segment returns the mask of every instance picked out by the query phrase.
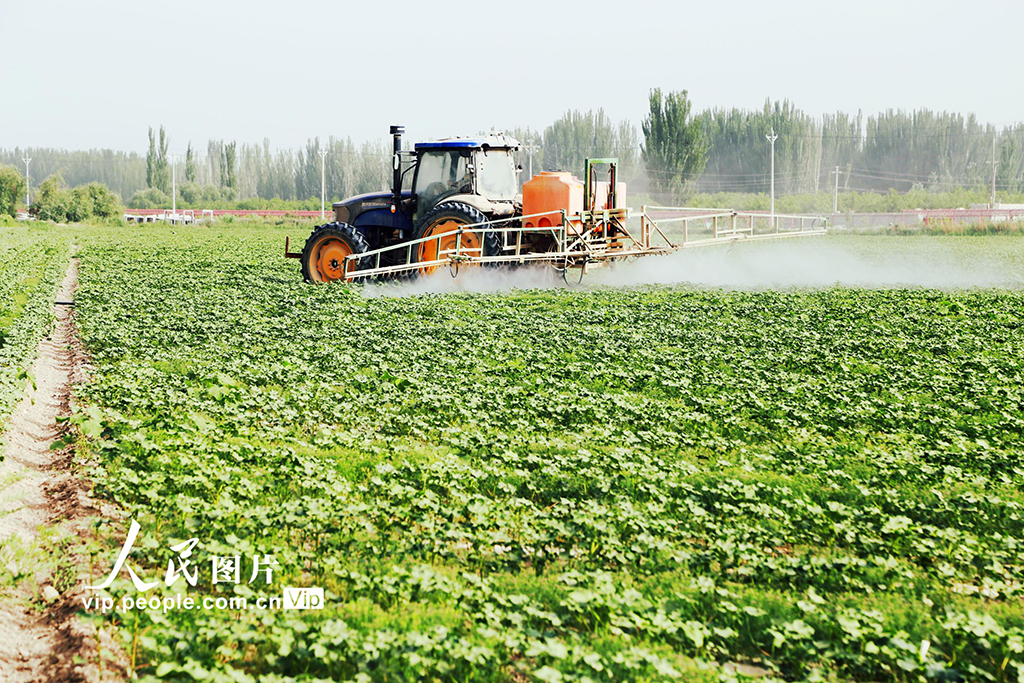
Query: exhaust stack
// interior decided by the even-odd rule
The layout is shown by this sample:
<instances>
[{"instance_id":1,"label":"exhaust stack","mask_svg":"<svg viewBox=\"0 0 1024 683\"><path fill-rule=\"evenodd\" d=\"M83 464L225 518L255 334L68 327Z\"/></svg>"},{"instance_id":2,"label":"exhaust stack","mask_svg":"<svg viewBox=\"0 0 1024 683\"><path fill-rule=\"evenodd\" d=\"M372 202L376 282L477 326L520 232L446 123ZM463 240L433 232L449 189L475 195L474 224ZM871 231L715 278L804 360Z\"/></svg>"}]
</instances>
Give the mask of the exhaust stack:
<instances>
[{"instance_id":1,"label":"exhaust stack","mask_svg":"<svg viewBox=\"0 0 1024 683\"><path fill-rule=\"evenodd\" d=\"M398 209L401 198L401 189L402 175L400 155L401 149L401 138L404 133L404 126L392 125L390 128L390 133L393 137L393 185L392 190L393 196L391 212L395 213Z\"/></svg>"}]
</instances>

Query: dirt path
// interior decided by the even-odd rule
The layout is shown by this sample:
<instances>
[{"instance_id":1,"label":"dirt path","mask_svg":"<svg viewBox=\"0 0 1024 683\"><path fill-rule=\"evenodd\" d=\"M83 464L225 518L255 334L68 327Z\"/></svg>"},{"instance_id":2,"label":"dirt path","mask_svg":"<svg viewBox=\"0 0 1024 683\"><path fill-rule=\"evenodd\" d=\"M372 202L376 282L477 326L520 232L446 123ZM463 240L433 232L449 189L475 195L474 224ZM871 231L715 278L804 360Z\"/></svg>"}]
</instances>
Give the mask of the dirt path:
<instances>
[{"instance_id":1,"label":"dirt path","mask_svg":"<svg viewBox=\"0 0 1024 683\"><path fill-rule=\"evenodd\" d=\"M55 417L69 414L72 385L83 380L84 357L78 344L72 306L54 305L56 323L51 335L40 342L32 372L35 381L14 413L2 443L5 456L0 465L0 599L0 680L10 683L50 681L97 681L102 675L97 653L95 629L76 618L76 594L81 590L83 542L88 536L86 517L95 513L79 480L71 473L71 452L50 450L50 446L67 428L57 423ZM78 275L78 258L72 257L56 301L72 302Z\"/></svg>"}]
</instances>

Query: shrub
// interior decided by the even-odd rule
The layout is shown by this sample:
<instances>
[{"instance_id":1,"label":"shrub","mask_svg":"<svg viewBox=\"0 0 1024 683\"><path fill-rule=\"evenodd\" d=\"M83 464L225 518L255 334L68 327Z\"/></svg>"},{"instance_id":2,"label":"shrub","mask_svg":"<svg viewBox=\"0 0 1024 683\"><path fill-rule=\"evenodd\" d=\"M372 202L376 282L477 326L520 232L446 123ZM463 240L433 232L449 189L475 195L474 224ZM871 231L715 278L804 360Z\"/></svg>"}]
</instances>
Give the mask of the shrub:
<instances>
[{"instance_id":1,"label":"shrub","mask_svg":"<svg viewBox=\"0 0 1024 683\"><path fill-rule=\"evenodd\" d=\"M92 183L68 190L59 172L45 179L40 185L36 199L31 208L31 212L41 219L57 222L80 222L95 218L107 220L119 218L123 210L118 195L99 183Z\"/></svg>"},{"instance_id":2,"label":"shrub","mask_svg":"<svg viewBox=\"0 0 1024 683\"><path fill-rule=\"evenodd\" d=\"M48 177L40 184L36 194L35 201L30 208L30 212L42 220L48 220L56 222L66 222L68 214L71 209L71 194L64 186L62 175L58 172Z\"/></svg>"},{"instance_id":3,"label":"shrub","mask_svg":"<svg viewBox=\"0 0 1024 683\"><path fill-rule=\"evenodd\" d=\"M17 170L10 166L0 165L0 215L15 216L17 207L20 199L25 194L25 180Z\"/></svg>"},{"instance_id":4,"label":"shrub","mask_svg":"<svg viewBox=\"0 0 1024 683\"><path fill-rule=\"evenodd\" d=\"M186 182L179 186L178 190L182 205L193 209L202 208L208 208L212 205L219 205L224 203L233 204L235 193L234 189L212 185L200 185L190 182Z\"/></svg>"},{"instance_id":5,"label":"shrub","mask_svg":"<svg viewBox=\"0 0 1024 683\"><path fill-rule=\"evenodd\" d=\"M94 182L74 189L74 192L82 192L88 196L92 204L92 217L104 219L118 219L123 215L124 209L119 195L113 192L101 183Z\"/></svg>"},{"instance_id":6,"label":"shrub","mask_svg":"<svg viewBox=\"0 0 1024 683\"><path fill-rule=\"evenodd\" d=\"M171 200L169 196L157 188L150 188L137 191L129 200L128 204L129 208L142 209L170 208L171 204Z\"/></svg>"}]
</instances>

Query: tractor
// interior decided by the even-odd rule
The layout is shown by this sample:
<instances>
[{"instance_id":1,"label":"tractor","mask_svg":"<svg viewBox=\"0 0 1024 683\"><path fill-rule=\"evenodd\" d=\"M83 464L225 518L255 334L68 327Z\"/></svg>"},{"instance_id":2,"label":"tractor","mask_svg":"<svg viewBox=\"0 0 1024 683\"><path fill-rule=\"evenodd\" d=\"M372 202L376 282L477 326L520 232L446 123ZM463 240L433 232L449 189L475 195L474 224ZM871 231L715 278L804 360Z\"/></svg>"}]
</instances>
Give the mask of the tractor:
<instances>
[{"instance_id":1,"label":"tractor","mask_svg":"<svg viewBox=\"0 0 1024 683\"><path fill-rule=\"evenodd\" d=\"M458 137L416 143L412 151L402 150L403 126L390 126L393 139L393 181L391 191L358 195L333 204L334 221L314 228L301 253L290 253L286 246L286 256L301 259L302 275L307 281L317 283L353 279L353 272L369 268L369 259L350 258L361 253L396 246L425 237L449 234L441 239L418 242L406 249L388 249L382 266L399 266L412 263L436 261L439 255L455 248L455 239L461 240L457 248L483 256L495 256L501 251L501 235L496 232L467 232L459 238L450 233L461 226L501 220L521 214L521 199L514 153L520 146L516 140L500 133L477 137ZM407 190L402 188L409 172L413 174Z\"/></svg>"},{"instance_id":2,"label":"tractor","mask_svg":"<svg viewBox=\"0 0 1024 683\"><path fill-rule=\"evenodd\" d=\"M588 268L640 256L664 254L683 249L752 240L824 235L826 223L823 218L679 207L643 207L635 214L625 205L626 185L618 180L618 158L585 159L582 180L568 171L543 171L520 186L514 154L520 143L500 133L477 137L457 137L415 144L413 150L401 150L402 126L391 126L394 145L392 190L387 192L364 194L333 204L334 221L315 228L301 252L292 254L286 237L285 257L301 259L302 275L308 282L357 281L426 275L446 265L454 278L462 267L512 268L529 264L546 264L561 273L567 284L569 270L581 279ZM408 173L413 173L408 190L402 188ZM607 180L602 180L597 168L607 169ZM666 234L670 224L683 234Z\"/></svg>"}]
</instances>

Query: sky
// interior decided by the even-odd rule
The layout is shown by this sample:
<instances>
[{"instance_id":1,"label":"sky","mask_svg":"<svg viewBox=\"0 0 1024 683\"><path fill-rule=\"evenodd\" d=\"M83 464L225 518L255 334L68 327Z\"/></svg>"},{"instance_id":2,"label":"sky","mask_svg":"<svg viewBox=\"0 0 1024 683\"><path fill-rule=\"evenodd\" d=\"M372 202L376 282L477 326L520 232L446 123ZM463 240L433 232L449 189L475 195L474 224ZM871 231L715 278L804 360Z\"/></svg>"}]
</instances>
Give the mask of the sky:
<instances>
[{"instance_id":1,"label":"sky","mask_svg":"<svg viewBox=\"0 0 1024 683\"><path fill-rule=\"evenodd\" d=\"M209 138L254 143L268 137L273 148L297 148L314 136L351 137L355 142L387 138L389 124L404 124L412 140L524 127L542 130L568 110L603 109L614 120L628 119L640 129L650 89L687 90L695 108L761 108L766 98L790 100L809 114L920 108L975 113L981 121L1001 125L1024 120L1024 1L868 0L838 3L825 0L606 1L380 2L178 0L174 2L0 0L0 148L51 147L71 149L107 148L145 152L148 126L166 126L172 153L183 153L189 141L203 151Z\"/></svg>"}]
</instances>

